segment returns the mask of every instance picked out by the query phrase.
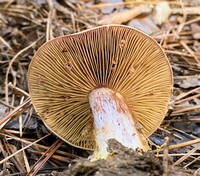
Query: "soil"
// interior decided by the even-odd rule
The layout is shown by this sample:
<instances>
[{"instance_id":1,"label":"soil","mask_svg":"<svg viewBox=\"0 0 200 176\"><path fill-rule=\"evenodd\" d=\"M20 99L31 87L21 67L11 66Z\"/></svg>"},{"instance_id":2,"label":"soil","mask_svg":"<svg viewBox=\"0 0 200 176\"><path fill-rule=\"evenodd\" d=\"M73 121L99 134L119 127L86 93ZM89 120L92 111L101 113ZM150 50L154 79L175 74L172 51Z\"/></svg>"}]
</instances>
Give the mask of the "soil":
<instances>
[{"instance_id":1,"label":"soil","mask_svg":"<svg viewBox=\"0 0 200 176\"><path fill-rule=\"evenodd\" d=\"M142 155L141 151L136 151L127 148L123 146L115 140L109 140L109 152L113 154L111 157L105 160L100 160L91 162L87 159L82 159L74 160L72 164L70 164L68 169L64 171L59 173L54 171L51 175L56 176L157 176L164 175L164 171L163 166L161 161L157 158L150 152L144 153ZM189 170L186 171L181 168L177 167L172 168L170 165L170 171L168 171L168 175L171 176L177 175L184 176L191 176L192 174Z\"/></svg>"}]
</instances>

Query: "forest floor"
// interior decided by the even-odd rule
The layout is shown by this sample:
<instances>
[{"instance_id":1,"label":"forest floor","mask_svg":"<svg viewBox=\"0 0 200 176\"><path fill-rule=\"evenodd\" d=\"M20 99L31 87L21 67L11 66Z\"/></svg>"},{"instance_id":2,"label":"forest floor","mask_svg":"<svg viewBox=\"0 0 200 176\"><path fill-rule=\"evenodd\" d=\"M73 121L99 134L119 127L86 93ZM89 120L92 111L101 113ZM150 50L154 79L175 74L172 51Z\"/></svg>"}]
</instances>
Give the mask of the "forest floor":
<instances>
[{"instance_id":1,"label":"forest floor","mask_svg":"<svg viewBox=\"0 0 200 176\"><path fill-rule=\"evenodd\" d=\"M6 0L0 0L0 129L0 175L67 175L72 176L82 175L86 176L93 175L97 176L132 175L143 176L152 175L200 175L200 73L200 0L172 0L168 1L148 0L80 0ZM36 113L30 102L28 102L26 107L20 108L19 105L24 103L29 96L27 82L27 73L29 64L35 53L40 46L47 41L56 37L71 34L105 24L121 24L134 27L146 33L154 38L161 46L165 52L173 69L174 81L173 93L168 113L158 130L150 137L151 151L144 154L127 149L115 141L111 141L110 146L113 156L107 160L101 160L93 162L89 162L87 158L89 155L88 151L75 148L61 141L46 128L41 119ZM59 146L58 150L55 146Z\"/></svg>"}]
</instances>

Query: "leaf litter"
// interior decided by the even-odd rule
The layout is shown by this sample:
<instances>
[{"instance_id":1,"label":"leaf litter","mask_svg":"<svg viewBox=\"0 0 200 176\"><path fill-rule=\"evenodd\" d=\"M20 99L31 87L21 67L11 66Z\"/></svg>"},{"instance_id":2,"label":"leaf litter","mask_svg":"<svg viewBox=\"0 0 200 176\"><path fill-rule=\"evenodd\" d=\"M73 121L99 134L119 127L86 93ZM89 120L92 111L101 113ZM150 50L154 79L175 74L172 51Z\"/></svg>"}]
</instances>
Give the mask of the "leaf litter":
<instances>
[{"instance_id":1,"label":"leaf litter","mask_svg":"<svg viewBox=\"0 0 200 176\"><path fill-rule=\"evenodd\" d=\"M0 152L0 175L26 175L30 174L49 175L69 174L73 175L118 175L135 175L133 173L147 175L171 175L175 174L180 175L196 175L200 174L200 139L200 83L199 79L200 65L200 49L199 32L200 24L199 1L175 0L161 2L154 0L147 1L143 0L139 1L125 0L127 1L118 1L84 0L80 1L72 0L67 1L47 0L36 0L32 1L16 0L0 0L0 123L1 127ZM88 162L87 158L90 152L75 148L67 144L62 142L47 130L40 118L33 110L31 103L29 99L26 77L28 66L34 54L43 43L55 37L70 34L104 24L109 24L111 23L123 24L138 28L152 36L162 47L167 55L172 67L174 75L174 85L172 98L168 113L160 128L150 137L151 153L143 156L139 153L120 147L114 149L114 157L107 161L99 161L92 163ZM163 16L158 15L160 9L164 10ZM23 106L28 100L29 104L25 107ZM116 147L121 145L114 142ZM163 165L159 164L163 161Z\"/></svg>"}]
</instances>

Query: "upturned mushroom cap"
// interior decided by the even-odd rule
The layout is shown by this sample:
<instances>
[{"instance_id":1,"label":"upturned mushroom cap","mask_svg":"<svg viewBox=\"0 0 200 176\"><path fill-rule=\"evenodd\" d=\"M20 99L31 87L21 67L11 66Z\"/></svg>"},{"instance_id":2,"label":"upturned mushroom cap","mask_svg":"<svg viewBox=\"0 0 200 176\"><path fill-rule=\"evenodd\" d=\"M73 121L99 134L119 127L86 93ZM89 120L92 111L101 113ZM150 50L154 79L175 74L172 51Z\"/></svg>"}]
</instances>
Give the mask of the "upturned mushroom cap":
<instances>
[{"instance_id":1,"label":"upturned mushroom cap","mask_svg":"<svg viewBox=\"0 0 200 176\"><path fill-rule=\"evenodd\" d=\"M31 99L36 110L41 117L47 127L58 136L68 143L74 146L85 149L93 150L95 147L95 140L93 132L93 117L88 98L89 94L93 89L101 87L106 87L122 95L131 112L138 122L143 134L147 136L151 135L160 125L168 109L172 87L172 73L170 65L166 56L155 40L140 31L133 28L120 25L110 25L95 28L75 34L56 38L44 44L36 53L29 67L28 78L29 88Z\"/></svg>"}]
</instances>

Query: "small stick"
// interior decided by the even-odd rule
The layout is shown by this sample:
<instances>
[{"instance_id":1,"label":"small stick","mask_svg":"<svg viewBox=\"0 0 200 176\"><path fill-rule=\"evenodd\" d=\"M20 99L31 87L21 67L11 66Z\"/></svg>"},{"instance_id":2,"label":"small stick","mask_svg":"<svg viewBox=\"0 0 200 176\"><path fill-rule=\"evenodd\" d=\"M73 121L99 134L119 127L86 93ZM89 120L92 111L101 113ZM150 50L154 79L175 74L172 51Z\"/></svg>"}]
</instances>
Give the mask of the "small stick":
<instances>
[{"instance_id":1,"label":"small stick","mask_svg":"<svg viewBox=\"0 0 200 176\"><path fill-rule=\"evenodd\" d=\"M187 153L172 153L174 154L169 154L167 155L171 157L175 157L180 156L178 157L183 156L187 155ZM191 155L188 157L195 158L192 156L200 156L200 153L193 153L191 157ZM156 157L162 157L165 155L163 154L155 154Z\"/></svg>"},{"instance_id":2,"label":"small stick","mask_svg":"<svg viewBox=\"0 0 200 176\"><path fill-rule=\"evenodd\" d=\"M198 168L194 173L194 175L198 176L199 174L200 176L200 168Z\"/></svg>"},{"instance_id":3,"label":"small stick","mask_svg":"<svg viewBox=\"0 0 200 176\"><path fill-rule=\"evenodd\" d=\"M187 154L178 159L173 165L176 166L174 165L179 165L181 163L185 160L192 154L197 150L198 150L199 147L196 147L194 148L188 152L187 153Z\"/></svg>"},{"instance_id":4,"label":"small stick","mask_svg":"<svg viewBox=\"0 0 200 176\"><path fill-rule=\"evenodd\" d=\"M11 109L14 109L14 107L10 105L9 105L4 102L0 100L0 104L2 104L7 107Z\"/></svg>"},{"instance_id":5,"label":"small stick","mask_svg":"<svg viewBox=\"0 0 200 176\"><path fill-rule=\"evenodd\" d=\"M164 171L163 176L168 176L169 175L168 172L169 171L168 164L168 153L169 141L169 137L165 137L165 141L163 145L164 150L163 161L163 167Z\"/></svg>"},{"instance_id":6,"label":"small stick","mask_svg":"<svg viewBox=\"0 0 200 176\"><path fill-rule=\"evenodd\" d=\"M193 118L183 119L177 119L167 120L163 120L163 123L167 123L176 122L195 122L200 123L200 119L198 116L197 118Z\"/></svg>"},{"instance_id":7,"label":"small stick","mask_svg":"<svg viewBox=\"0 0 200 176\"><path fill-rule=\"evenodd\" d=\"M188 111L192 111L192 110L196 111L200 109L200 105L195 105L193 106L189 106L185 108L178 110L174 110L172 114L177 114Z\"/></svg>"},{"instance_id":8,"label":"small stick","mask_svg":"<svg viewBox=\"0 0 200 176\"><path fill-rule=\"evenodd\" d=\"M200 138L197 138L197 139L185 142L173 145L169 146L168 150L169 148L169 150L185 147L191 145L193 145L199 143L200 143ZM164 148L159 148L161 149L156 149L152 151L154 152L160 152L164 151Z\"/></svg>"},{"instance_id":9,"label":"small stick","mask_svg":"<svg viewBox=\"0 0 200 176\"><path fill-rule=\"evenodd\" d=\"M0 42L4 44L8 49L9 47L9 51L10 49L13 53L13 50L11 46L10 47L9 43L4 40L5 39L0 36Z\"/></svg>"},{"instance_id":10,"label":"small stick","mask_svg":"<svg viewBox=\"0 0 200 176\"><path fill-rule=\"evenodd\" d=\"M19 130L20 136L21 138L23 134L22 130L23 126L23 121L22 123L23 118L22 120L22 114L20 114L19 117ZM20 106L22 104L24 100L24 96L23 96L20 101Z\"/></svg>"},{"instance_id":11,"label":"small stick","mask_svg":"<svg viewBox=\"0 0 200 176\"><path fill-rule=\"evenodd\" d=\"M50 157L52 158L60 161L66 163L68 163L73 159L69 160L70 159L59 155L54 154ZM40 154L47 156L48 156L48 153L36 151L37 150L28 149L29 152L32 153L39 155L42 155Z\"/></svg>"},{"instance_id":12,"label":"small stick","mask_svg":"<svg viewBox=\"0 0 200 176\"><path fill-rule=\"evenodd\" d=\"M167 50L164 51L167 53L177 55L190 57L194 57L190 54L177 51Z\"/></svg>"},{"instance_id":13,"label":"small stick","mask_svg":"<svg viewBox=\"0 0 200 176\"><path fill-rule=\"evenodd\" d=\"M200 97L200 94L196 94L196 95L191 96L184 99L178 100L180 101L175 101L174 103L175 105L180 104L186 101L189 101L196 98Z\"/></svg>"},{"instance_id":14,"label":"small stick","mask_svg":"<svg viewBox=\"0 0 200 176\"><path fill-rule=\"evenodd\" d=\"M180 0L181 6L182 11L183 15L182 21L178 27L178 31L176 32L180 33L182 30L184 26L184 24L187 18L187 14L185 9L185 5L183 4L183 0Z\"/></svg>"},{"instance_id":15,"label":"small stick","mask_svg":"<svg viewBox=\"0 0 200 176\"><path fill-rule=\"evenodd\" d=\"M188 21L184 23L184 25L188 25L192 23L194 23L200 21L200 17L193 19Z\"/></svg>"},{"instance_id":16,"label":"small stick","mask_svg":"<svg viewBox=\"0 0 200 176\"><path fill-rule=\"evenodd\" d=\"M200 156L196 157L198 158L194 158L194 160L190 162L186 165L182 168L186 168L185 169L192 164L197 161L200 161Z\"/></svg>"},{"instance_id":17,"label":"small stick","mask_svg":"<svg viewBox=\"0 0 200 176\"><path fill-rule=\"evenodd\" d=\"M189 52L187 53L190 53L198 64L200 64L200 62L196 55L194 53L184 41L182 41L184 40L180 41L181 45Z\"/></svg>"},{"instance_id":18,"label":"small stick","mask_svg":"<svg viewBox=\"0 0 200 176\"><path fill-rule=\"evenodd\" d=\"M29 97L29 94L23 90L15 86L10 82L8 83L8 87L9 87L19 92L28 97Z\"/></svg>"},{"instance_id":19,"label":"small stick","mask_svg":"<svg viewBox=\"0 0 200 176\"><path fill-rule=\"evenodd\" d=\"M172 135L172 133L167 130L163 128L159 127L158 129L165 132L166 133ZM183 138L175 134L173 134L173 136L181 140L183 140Z\"/></svg>"}]
</instances>

